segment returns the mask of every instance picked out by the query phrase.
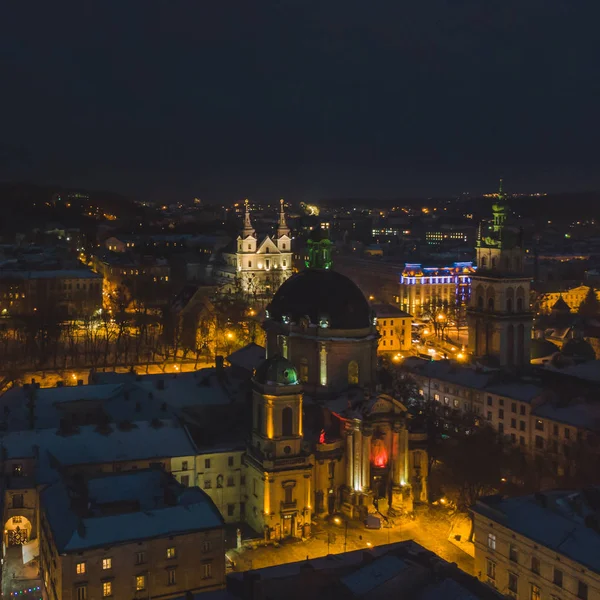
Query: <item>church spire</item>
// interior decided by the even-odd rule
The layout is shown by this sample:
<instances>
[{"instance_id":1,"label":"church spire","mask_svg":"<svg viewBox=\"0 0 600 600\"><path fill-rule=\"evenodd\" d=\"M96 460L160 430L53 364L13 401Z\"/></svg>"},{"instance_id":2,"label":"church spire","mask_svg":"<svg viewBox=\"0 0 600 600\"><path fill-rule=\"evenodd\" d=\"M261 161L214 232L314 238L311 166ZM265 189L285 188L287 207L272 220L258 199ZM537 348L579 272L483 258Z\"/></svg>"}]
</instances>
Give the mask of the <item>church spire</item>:
<instances>
[{"instance_id":1,"label":"church spire","mask_svg":"<svg viewBox=\"0 0 600 600\"><path fill-rule=\"evenodd\" d=\"M245 199L244 203L245 207L244 224L243 234L243 238L246 238L250 236L255 237L255 231L252 225L250 217L250 211L249 200Z\"/></svg>"},{"instance_id":2,"label":"church spire","mask_svg":"<svg viewBox=\"0 0 600 600\"><path fill-rule=\"evenodd\" d=\"M284 199L280 199L280 207L279 220L277 230L277 238L281 237L285 235L289 236L290 230L288 226L287 226L284 209Z\"/></svg>"}]
</instances>

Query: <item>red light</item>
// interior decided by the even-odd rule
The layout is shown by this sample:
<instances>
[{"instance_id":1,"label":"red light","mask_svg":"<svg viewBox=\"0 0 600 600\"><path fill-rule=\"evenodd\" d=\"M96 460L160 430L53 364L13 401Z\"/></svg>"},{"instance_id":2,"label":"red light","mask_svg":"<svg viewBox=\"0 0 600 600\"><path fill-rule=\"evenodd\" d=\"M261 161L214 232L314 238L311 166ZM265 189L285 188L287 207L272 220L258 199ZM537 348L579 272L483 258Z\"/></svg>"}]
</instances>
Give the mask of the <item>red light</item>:
<instances>
[{"instance_id":1,"label":"red light","mask_svg":"<svg viewBox=\"0 0 600 600\"><path fill-rule=\"evenodd\" d=\"M325 431L326 430L322 429L319 436L319 442L320 444L324 444L326 443L325 432Z\"/></svg>"},{"instance_id":2,"label":"red light","mask_svg":"<svg viewBox=\"0 0 600 600\"><path fill-rule=\"evenodd\" d=\"M375 467L379 467L381 468L386 466L388 462L388 453L383 441L384 440L374 440L372 448L372 461Z\"/></svg>"}]
</instances>

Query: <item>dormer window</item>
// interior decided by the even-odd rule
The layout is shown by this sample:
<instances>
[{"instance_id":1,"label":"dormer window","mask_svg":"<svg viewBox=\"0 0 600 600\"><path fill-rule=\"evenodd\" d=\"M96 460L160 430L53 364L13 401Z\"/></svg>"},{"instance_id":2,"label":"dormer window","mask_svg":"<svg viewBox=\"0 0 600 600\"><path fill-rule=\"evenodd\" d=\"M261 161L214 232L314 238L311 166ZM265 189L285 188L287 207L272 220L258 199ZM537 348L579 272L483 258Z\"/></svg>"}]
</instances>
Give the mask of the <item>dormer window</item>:
<instances>
[{"instance_id":1,"label":"dormer window","mask_svg":"<svg viewBox=\"0 0 600 600\"><path fill-rule=\"evenodd\" d=\"M283 315L282 318L283 323L285 324L289 324L290 322L290 317L286 315Z\"/></svg>"},{"instance_id":2,"label":"dormer window","mask_svg":"<svg viewBox=\"0 0 600 600\"><path fill-rule=\"evenodd\" d=\"M321 318L319 322L320 327L324 329L329 327L329 321L328 319L324 317L325 318Z\"/></svg>"}]
</instances>

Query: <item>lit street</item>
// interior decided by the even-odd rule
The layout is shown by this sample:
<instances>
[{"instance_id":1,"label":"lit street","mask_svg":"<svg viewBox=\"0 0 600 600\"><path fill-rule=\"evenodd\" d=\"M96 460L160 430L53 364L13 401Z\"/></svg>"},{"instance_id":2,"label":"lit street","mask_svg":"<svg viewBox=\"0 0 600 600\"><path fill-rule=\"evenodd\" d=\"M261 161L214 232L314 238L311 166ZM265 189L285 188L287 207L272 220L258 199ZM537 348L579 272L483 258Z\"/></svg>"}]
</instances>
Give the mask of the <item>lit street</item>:
<instances>
[{"instance_id":1,"label":"lit street","mask_svg":"<svg viewBox=\"0 0 600 600\"><path fill-rule=\"evenodd\" d=\"M473 558L448 540L451 524L446 514L433 510L423 509L416 512L416 520L402 519L395 519L394 527L375 530L366 529L361 523L351 521L348 525L346 545L347 552L407 540L412 540L450 562L455 562L461 569L470 574L474 574ZM336 554L344 551L345 537L345 523L338 524L319 521L318 525L313 527L313 536L305 541L290 539L284 541L279 545L271 545L254 548L245 548L241 551L231 550L227 554L236 562L236 569L241 571L260 568L324 556L329 553Z\"/></svg>"}]
</instances>

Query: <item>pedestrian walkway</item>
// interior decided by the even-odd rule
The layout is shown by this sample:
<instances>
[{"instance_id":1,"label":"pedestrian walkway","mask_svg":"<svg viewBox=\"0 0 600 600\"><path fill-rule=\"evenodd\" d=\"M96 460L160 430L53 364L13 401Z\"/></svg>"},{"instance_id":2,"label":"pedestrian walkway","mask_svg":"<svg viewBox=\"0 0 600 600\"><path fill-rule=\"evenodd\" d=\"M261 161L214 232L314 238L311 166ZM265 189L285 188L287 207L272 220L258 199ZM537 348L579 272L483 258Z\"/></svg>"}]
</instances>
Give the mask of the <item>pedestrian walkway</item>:
<instances>
[{"instance_id":1,"label":"pedestrian walkway","mask_svg":"<svg viewBox=\"0 0 600 600\"><path fill-rule=\"evenodd\" d=\"M22 560L22 546L9 546L7 549L2 569L2 593L4 599L15 597L24 600L41 600L43 596L41 579L39 577L39 563L37 559L25 565Z\"/></svg>"},{"instance_id":2,"label":"pedestrian walkway","mask_svg":"<svg viewBox=\"0 0 600 600\"><path fill-rule=\"evenodd\" d=\"M236 564L236 570L242 571L315 558L327 555L368 548L401 541L412 540L451 563L455 563L464 571L472 575L474 571L474 559L462 549L449 541L451 522L446 514L426 509L413 520L396 518L394 527L368 531L361 523L351 522L345 528L345 523L337 524L333 522L319 521L313 531L311 538L303 541L290 538L277 544L252 548L245 547L241 550L233 550L228 553Z\"/></svg>"}]
</instances>

